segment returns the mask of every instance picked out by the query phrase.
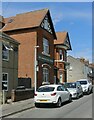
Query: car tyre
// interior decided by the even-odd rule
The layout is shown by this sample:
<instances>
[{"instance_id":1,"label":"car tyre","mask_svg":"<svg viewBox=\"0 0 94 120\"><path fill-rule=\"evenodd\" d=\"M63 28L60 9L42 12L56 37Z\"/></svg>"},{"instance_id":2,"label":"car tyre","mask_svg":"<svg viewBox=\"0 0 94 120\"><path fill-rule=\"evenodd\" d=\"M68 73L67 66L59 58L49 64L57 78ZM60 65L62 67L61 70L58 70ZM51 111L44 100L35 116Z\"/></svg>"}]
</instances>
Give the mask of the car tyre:
<instances>
[{"instance_id":1,"label":"car tyre","mask_svg":"<svg viewBox=\"0 0 94 120\"><path fill-rule=\"evenodd\" d=\"M61 107L62 104L61 99L62 98L59 98L57 104L56 105L57 107Z\"/></svg>"},{"instance_id":2,"label":"car tyre","mask_svg":"<svg viewBox=\"0 0 94 120\"><path fill-rule=\"evenodd\" d=\"M40 107L40 104L39 103L35 103L35 107Z\"/></svg>"},{"instance_id":3,"label":"car tyre","mask_svg":"<svg viewBox=\"0 0 94 120\"><path fill-rule=\"evenodd\" d=\"M70 95L69 100L69 102L72 102L72 95Z\"/></svg>"},{"instance_id":4,"label":"car tyre","mask_svg":"<svg viewBox=\"0 0 94 120\"><path fill-rule=\"evenodd\" d=\"M79 99L79 95L78 93L76 98Z\"/></svg>"},{"instance_id":5,"label":"car tyre","mask_svg":"<svg viewBox=\"0 0 94 120\"><path fill-rule=\"evenodd\" d=\"M90 91L88 87L87 95L91 94L90 93Z\"/></svg>"}]
</instances>

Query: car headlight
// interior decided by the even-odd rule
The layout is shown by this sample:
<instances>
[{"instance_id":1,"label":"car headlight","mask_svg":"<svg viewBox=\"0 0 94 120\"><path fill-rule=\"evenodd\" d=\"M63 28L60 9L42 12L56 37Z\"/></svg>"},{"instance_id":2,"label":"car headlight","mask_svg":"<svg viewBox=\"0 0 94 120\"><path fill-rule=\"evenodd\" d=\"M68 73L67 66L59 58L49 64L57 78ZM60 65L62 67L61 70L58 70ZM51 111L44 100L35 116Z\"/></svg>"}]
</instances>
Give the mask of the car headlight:
<instances>
[{"instance_id":1,"label":"car headlight","mask_svg":"<svg viewBox=\"0 0 94 120\"><path fill-rule=\"evenodd\" d=\"M87 89L86 85L84 88Z\"/></svg>"},{"instance_id":2,"label":"car headlight","mask_svg":"<svg viewBox=\"0 0 94 120\"><path fill-rule=\"evenodd\" d=\"M73 95L77 95L77 93L73 93Z\"/></svg>"}]
</instances>

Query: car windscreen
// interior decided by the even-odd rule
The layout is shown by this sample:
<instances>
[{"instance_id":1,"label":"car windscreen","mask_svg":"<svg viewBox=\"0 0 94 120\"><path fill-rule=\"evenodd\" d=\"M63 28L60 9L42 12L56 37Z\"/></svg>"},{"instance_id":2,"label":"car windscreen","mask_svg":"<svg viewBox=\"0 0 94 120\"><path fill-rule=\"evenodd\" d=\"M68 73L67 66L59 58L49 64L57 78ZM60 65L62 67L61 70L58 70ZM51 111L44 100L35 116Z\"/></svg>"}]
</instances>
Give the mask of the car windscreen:
<instances>
[{"instance_id":1,"label":"car windscreen","mask_svg":"<svg viewBox=\"0 0 94 120\"><path fill-rule=\"evenodd\" d=\"M76 88L76 83L66 83L65 87L66 86L68 88Z\"/></svg>"},{"instance_id":2,"label":"car windscreen","mask_svg":"<svg viewBox=\"0 0 94 120\"><path fill-rule=\"evenodd\" d=\"M53 87L42 87L38 89L38 92L50 92L54 91L55 88Z\"/></svg>"},{"instance_id":3,"label":"car windscreen","mask_svg":"<svg viewBox=\"0 0 94 120\"><path fill-rule=\"evenodd\" d=\"M79 81L80 84L83 85L87 84L87 81Z\"/></svg>"}]
</instances>

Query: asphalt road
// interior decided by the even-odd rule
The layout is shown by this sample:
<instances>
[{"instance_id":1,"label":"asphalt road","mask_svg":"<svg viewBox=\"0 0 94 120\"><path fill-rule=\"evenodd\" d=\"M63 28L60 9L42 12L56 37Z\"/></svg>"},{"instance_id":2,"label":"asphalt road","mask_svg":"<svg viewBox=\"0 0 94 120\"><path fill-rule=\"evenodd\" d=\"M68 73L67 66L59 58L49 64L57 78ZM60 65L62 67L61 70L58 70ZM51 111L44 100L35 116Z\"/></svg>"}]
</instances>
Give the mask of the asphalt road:
<instances>
[{"instance_id":1,"label":"asphalt road","mask_svg":"<svg viewBox=\"0 0 94 120\"><path fill-rule=\"evenodd\" d=\"M40 108L33 108L19 113L6 117L9 118L92 118L92 94L88 95L86 95L80 98L81 99L74 100L70 103L65 103L61 106L63 107L58 108L50 106L43 106Z\"/></svg>"}]
</instances>

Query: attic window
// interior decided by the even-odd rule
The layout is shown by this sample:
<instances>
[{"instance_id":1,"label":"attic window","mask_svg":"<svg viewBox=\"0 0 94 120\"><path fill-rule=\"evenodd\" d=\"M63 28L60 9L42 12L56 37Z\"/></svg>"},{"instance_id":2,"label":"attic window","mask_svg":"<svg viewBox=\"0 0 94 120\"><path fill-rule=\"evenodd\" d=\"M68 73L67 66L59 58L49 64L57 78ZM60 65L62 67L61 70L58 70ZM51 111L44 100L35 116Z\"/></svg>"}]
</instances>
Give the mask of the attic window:
<instances>
[{"instance_id":1,"label":"attic window","mask_svg":"<svg viewBox=\"0 0 94 120\"><path fill-rule=\"evenodd\" d=\"M13 21L13 19L9 19L8 23L14 22Z\"/></svg>"}]
</instances>

